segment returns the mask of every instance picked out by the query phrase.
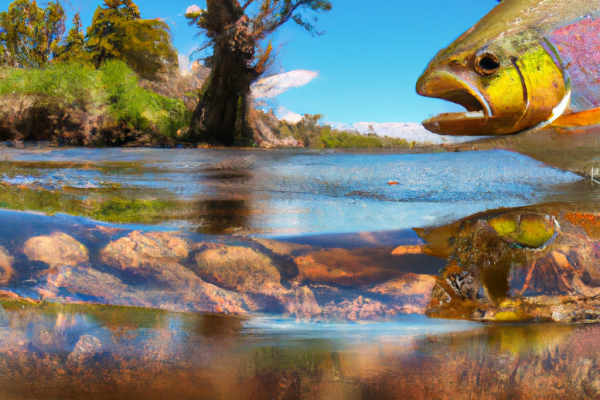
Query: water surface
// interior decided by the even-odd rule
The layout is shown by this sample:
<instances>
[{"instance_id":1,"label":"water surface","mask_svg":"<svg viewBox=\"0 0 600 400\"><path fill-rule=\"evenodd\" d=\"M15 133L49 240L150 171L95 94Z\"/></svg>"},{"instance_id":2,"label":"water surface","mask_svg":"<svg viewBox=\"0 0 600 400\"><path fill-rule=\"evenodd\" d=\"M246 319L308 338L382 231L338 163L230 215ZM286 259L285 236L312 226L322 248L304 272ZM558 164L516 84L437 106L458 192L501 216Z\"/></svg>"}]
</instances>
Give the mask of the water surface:
<instances>
[{"instance_id":1,"label":"water surface","mask_svg":"<svg viewBox=\"0 0 600 400\"><path fill-rule=\"evenodd\" d=\"M528 157L506 151L495 151L412 154L295 150L265 151L251 150L123 149L78 149L2 150L0 156L0 206L6 208L33 209L49 212L64 212L112 222L139 222L158 225L167 225L208 234L249 234L267 236L293 236L311 234L400 230L445 223L487 209L528 205L544 200L560 200L569 194L564 186L581 181L580 176L549 167Z\"/></svg>"}]
</instances>

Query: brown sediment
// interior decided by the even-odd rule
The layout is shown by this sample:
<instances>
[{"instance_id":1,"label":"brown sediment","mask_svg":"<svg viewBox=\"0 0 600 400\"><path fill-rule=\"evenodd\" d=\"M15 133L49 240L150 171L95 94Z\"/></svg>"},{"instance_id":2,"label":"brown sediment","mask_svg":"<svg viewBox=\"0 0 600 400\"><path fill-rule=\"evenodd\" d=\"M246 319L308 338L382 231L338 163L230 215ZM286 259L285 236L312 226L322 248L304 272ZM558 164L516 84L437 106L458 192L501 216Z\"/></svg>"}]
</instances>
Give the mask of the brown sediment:
<instances>
[{"instance_id":1,"label":"brown sediment","mask_svg":"<svg viewBox=\"0 0 600 400\"><path fill-rule=\"evenodd\" d=\"M559 398L580 399L600 396L600 374L596 367L600 362L600 327L596 325L490 324L462 332L405 336L366 330L367 340L361 335L341 334L331 338L296 337L283 340L267 331L243 328L250 319L233 316L178 314L139 308L49 304L34 305L0 300L0 389L0 398L39 398L110 399L144 398L152 400L170 398L187 399L242 398L247 399L282 398L317 398L437 399L446 397L487 399L508 398L540 399ZM367 311L365 299L352 305Z\"/></svg>"}]
</instances>

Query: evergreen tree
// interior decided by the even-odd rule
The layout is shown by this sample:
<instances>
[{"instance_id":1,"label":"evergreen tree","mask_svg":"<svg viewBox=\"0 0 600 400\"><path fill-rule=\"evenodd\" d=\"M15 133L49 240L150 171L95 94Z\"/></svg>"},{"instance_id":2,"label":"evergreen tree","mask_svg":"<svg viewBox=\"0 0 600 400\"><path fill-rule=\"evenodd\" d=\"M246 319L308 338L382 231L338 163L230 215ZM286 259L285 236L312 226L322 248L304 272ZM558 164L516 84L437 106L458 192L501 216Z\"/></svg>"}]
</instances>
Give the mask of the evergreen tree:
<instances>
[{"instance_id":1,"label":"evergreen tree","mask_svg":"<svg viewBox=\"0 0 600 400\"><path fill-rule=\"evenodd\" d=\"M59 49L57 56L55 60L62 62L82 62L87 58L87 54L84 49L84 43L85 41L84 36L81 30L82 25L79 13L76 13L73 19L71 28L68 33L63 45Z\"/></svg>"},{"instance_id":2,"label":"evergreen tree","mask_svg":"<svg viewBox=\"0 0 600 400\"><path fill-rule=\"evenodd\" d=\"M201 49L212 48L212 55L206 59L206 64L212 68L207 87L193 116L191 129L196 135L198 140L231 145L239 138L252 138L255 128L253 119L248 117L252 111L250 92L250 86L266 71L273 61L273 48L267 38L281 26L291 20L312 34L319 34L313 22L304 18L304 11L327 12L332 8L330 1L322 0L246 0L243 5L237 0L207 0L207 10L202 10L197 7L190 7L186 15L191 24L195 24L209 41Z\"/></svg>"},{"instance_id":3,"label":"evergreen tree","mask_svg":"<svg viewBox=\"0 0 600 400\"><path fill-rule=\"evenodd\" d=\"M160 72L169 67L177 68L178 64L176 49L172 46L170 31L167 24L159 20L142 20L137 5L130 0L105 0L105 5L97 9L94 15L92 24L88 29L86 37L86 47L94 64L98 67L108 59L117 59L125 62L140 76L147 79L155 79Z\"/></svg>"}]
</instances>

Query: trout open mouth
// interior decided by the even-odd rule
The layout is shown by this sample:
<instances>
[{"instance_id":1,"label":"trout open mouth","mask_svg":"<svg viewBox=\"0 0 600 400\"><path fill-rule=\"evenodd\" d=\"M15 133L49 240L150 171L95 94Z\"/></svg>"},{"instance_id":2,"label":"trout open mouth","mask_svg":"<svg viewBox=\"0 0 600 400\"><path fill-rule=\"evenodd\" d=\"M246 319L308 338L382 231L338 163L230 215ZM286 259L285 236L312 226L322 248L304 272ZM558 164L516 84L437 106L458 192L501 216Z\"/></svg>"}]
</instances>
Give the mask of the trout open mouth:
<instances>
[{"instance_id":1,"label":"trout open mouth","mask_svg":"<svg viewBox=\"0 0 600 400\"><path fill-rule=\"evenodd\" d=\"M464 81L454 75L444 71L437 71L431 74L424 74L417 83L417 93L423 96L442 99L463 106L467 112L443 113L423 121L423 126L428 130L434 133L446 135L469 136L479 136L488 134L486 126L492 115L489 105L481 93Z\"/></svg>"}]
</instances>

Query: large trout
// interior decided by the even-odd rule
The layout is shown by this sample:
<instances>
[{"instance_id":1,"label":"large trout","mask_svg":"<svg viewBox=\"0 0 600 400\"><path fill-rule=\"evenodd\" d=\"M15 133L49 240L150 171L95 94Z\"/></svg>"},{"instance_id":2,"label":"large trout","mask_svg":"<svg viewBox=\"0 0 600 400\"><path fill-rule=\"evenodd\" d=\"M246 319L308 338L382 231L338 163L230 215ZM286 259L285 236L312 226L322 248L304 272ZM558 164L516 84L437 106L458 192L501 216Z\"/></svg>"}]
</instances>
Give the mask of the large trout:
<instances>
[{"instance_id":1,"label":"large trout","mask_svg":"<svg viewBox=\"0 0 600 400\"><path fill-rule=\"evenodd\" d=\"M424 96L444 99L465 106L467 113L445 113L428 119L422 123L429 131L447 135L505 135L551 124L559 126L582 126L600 123L600 0L505 0L448 47L437 54L417 82L417 92Z\"/></svg>"}]
</instances>

